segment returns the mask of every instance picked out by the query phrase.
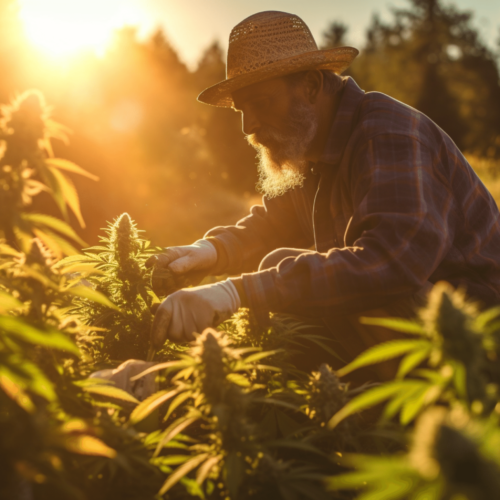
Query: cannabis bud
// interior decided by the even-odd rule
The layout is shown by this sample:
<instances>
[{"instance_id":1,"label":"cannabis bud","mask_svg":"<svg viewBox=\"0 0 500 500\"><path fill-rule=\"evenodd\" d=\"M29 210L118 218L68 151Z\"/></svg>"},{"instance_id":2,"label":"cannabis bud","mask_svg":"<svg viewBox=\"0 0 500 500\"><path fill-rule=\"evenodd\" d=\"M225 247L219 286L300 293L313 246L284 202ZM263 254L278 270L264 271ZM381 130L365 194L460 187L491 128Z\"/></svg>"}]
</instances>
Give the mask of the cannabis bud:
<instances>
[{"instance_id":1,"label":"cannabis bud","mask_svg":"<svg viewBox=\"0 0 500 500\"><path fill-rule=\"evenodd\" d=\"M346 394L347 390L347 384L341 383L334 371L327 364L322 364L317 372L313 372L310 376L308 381L310 417L314 420L323 425L330 420L332 416L344 406L347 400Z\"/></svg>"}]
</instances>

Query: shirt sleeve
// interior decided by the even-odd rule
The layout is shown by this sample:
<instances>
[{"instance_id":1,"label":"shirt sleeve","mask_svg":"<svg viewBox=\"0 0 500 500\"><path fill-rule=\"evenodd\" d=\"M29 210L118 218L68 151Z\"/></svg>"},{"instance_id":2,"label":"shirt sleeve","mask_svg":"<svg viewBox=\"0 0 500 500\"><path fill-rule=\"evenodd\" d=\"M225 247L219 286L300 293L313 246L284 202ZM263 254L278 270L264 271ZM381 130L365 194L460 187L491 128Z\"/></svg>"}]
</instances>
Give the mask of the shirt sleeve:
<instances>
[{"instance_id":1,"label":"shirt sleeve","mask_svg":"<svg viewBox=\"0 0 500 500\"><path fill-rule=\"evenodd\" d=\"M218 266L212 271L214 275L226 273L232 275L255 271L263 257L275 249L284 247L299 248L306 248L311 245L300 225L290 192L285 195L270 199L263 197L263 205L257 205L252 207L249 215L242 219L233 226L220 226L212 229L206 233L205 238L217 240L216 247L222 246L225 254L222 266Z\"/></svg>"},{"instance_id":2,"label":"shirt sleeve","mask_svg":"<svg viewBox=\"0 0 500 500\"><path fill-rule=\"evenodd\" d=\"M260 315L268 311L282 312L291 310L299 314L314 315L350 314L385 305L392 300L413 292L425 283L450 249L454 230L452 225L454 202L443 167L437 155L417 140L406 135L382 134L365 142L350 166L351 179L348 184L354 212L349 224L345 238L349 246L332 249L325 253L314 252L283 260L277 268L242 276L242 280L249 305Z\"/></svg>"}]
</instances>

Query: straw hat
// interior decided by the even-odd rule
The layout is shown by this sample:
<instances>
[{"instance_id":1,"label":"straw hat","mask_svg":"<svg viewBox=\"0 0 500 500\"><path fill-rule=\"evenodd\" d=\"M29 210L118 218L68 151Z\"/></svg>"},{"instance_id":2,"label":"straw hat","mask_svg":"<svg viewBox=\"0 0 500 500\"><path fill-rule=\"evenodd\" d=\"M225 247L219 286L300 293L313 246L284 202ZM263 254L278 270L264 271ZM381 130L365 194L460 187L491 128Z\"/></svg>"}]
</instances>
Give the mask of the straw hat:
<instances>
[{"instance_id":1,"label":"straw hat","mask_svg":"<svg viewBox=\"0 0 500 500\"><path fill-rule=\"evenodd\" d=\"M258 82L305 70L320 69L330 70L338 74L342 73L359 53L357 49L350 47L340 47L320 51L307 25L297 15L276 11L264 11L248 17L234 27L230 34L226 70L226 79L204 90L198 97L199 101L219 107L229 107L233 105L232 92Z\"/></svg>"}]
</instances>

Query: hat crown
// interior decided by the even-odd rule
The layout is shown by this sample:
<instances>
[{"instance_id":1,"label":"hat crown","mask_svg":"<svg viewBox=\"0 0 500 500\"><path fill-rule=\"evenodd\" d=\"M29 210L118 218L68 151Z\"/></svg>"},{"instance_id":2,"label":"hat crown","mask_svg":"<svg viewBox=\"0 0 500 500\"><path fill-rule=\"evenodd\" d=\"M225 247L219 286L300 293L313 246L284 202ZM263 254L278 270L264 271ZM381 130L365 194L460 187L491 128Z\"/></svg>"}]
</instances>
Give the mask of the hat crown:
<instances>
[{"instance_id":1,"label":"hat crown","mask_svg":"<svg viewBox=\"0 0 500 500\"><path fill-rule=\"evenodd\" d=\"M234 27L230 34L227 60L226 73L228 79L257 70L281 60L300 54L319 50L308 26L298 16L284 12L272 11L266 11L248 17Z\"/></svg>"}]
</instances>

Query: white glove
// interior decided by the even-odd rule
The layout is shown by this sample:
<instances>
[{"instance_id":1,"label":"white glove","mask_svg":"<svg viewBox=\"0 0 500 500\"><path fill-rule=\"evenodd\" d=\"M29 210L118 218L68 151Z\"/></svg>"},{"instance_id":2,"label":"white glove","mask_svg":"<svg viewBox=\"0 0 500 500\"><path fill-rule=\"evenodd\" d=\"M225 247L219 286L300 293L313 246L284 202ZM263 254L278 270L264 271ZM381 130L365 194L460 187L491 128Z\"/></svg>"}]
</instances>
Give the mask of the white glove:
<instances>
[{"instance_id":1,"label":"white glove","mask_svg":"<svg viewBox=\"0 0 500 500\"><path fill-rule=\"evenodd\" d=\"M175 274L182 274L191 271L208 269L216 264L217 260L217 252L214 245L207 240L201 239L190 245L169 247L162 253L151 257L146 264L147 266L155 264L158 267L167 267Z\"/></svg>"},{"instance_id":2,"label":"white glove","mask_svg":"<svg viewBox=\"0 0 500 500\"><path fill-rule=\"evenodd\" d=\"M214 327L232 316L241 305L240 297L234 284L228 279L227 281L177 291L166 298L159 307L155 315L152 331L152 342L156 348L161 347L167 339L177 342L191 341L195 339L194 333L201 333L208 327Z\"/></svg>"},{"instance_id":3,"label":"white glove","mask_svg":"<svg viewBox=\"0 0 500 500\"><path fill-rule=\"evenodd\" d=\"M156 376L156 372L148 374L135 381L129 380L157 363L138 360L128 360L114 369L106 369L94 372L88 378L96 378L108 380L114 382L114 386L119 388L129 393L141 401L158 390L157 384L155 380Z\"/></svg>"}]
</instances>

